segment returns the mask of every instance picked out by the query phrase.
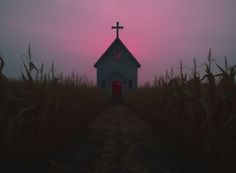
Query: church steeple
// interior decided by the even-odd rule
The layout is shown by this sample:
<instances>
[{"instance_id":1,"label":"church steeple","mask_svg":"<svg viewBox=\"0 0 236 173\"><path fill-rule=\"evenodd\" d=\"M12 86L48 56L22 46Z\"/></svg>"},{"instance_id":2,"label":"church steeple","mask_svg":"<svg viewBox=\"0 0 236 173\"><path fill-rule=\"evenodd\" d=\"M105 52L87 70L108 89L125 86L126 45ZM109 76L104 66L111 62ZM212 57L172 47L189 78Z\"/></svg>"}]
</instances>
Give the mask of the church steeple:
<instances>
[{"instance_id":1,"label":"church steeple","mask_svg":"<svg viewBox=\"0 0 236 173\"><path fill-rule=\"evenodd\" d=\"M119 29L123 29L124 27L123 26L119 26L119 22L116 22L116 26L113 26L110 28L115 29L116 29L116 38L119 38Z\"/></svg>"}]
</instances>

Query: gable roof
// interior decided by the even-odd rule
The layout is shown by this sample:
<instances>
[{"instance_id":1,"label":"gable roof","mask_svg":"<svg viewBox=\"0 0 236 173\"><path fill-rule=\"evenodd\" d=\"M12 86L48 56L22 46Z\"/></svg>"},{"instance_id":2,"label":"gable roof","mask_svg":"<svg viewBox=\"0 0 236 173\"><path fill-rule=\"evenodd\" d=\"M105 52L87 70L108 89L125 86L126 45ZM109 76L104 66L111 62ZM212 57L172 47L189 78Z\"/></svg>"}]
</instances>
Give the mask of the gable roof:
<instances>
[{"instance_id":1,"label":"gable roof","mask_svg":"<svg viewBox=\"0 0 236 173\"><path fill-rule=\"evenodd\" d=\"M110 54L112 49L117 46L120 46L122 50L123 49L128 55L128 56L133 63L134 61L134 63L137 67L138 68L142 66L140 64L132 54L126 47L118 37L117 37L107 49L103 54L94 65L95 68L97 68L101 63L106 56Z\"/></svg>"}]
</instances>

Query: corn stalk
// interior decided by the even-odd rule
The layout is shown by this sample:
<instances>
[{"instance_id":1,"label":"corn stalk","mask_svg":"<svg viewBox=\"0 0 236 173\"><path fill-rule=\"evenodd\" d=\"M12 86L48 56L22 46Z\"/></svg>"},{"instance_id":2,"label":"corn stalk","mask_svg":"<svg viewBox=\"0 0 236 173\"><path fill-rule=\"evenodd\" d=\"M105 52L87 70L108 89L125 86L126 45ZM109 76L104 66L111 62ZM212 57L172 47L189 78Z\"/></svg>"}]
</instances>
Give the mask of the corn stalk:
<instances>
[{"instance_id":1,"label":"corn stalk","mask_svg":"<svg viewBox=\"0 0 236 173\"><path fill-rule=\"evenodd\" d=\"M7 81L7 77L2 73L5 63L3 59L3 56L0 51L0 81Z\"/></svg>"},{"instance_id":2,"label":"corn stalk","mask_svg":"<svg viewBox=\"0 0 236 173\"><path fill-rule=\"evenodd\" d=\"M25 82L30 86L32 86L34 81L34 79L32 73L34 70L36 73L36 78L37 76L39 71L38 70L32 60L32 55L30 46L29 44L28 51L28 55L22 55L27 58L28 62L27 63L23 62L24 69L26 74L25 75L22 71L22 77Z\"/></svg>"}]
</instances>

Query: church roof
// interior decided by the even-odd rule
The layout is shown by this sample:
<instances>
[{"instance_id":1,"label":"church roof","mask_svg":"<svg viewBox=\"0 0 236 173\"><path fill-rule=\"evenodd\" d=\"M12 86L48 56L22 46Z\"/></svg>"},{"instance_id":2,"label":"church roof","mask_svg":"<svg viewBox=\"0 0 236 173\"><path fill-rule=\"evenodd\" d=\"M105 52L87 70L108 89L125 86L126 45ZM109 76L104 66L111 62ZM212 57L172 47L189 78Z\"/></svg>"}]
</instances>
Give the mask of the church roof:
<instances>
[{"instance_id":1,"label":"church roof","mask_svg":"<svg viewBox=\"0 0 236 173\"><path fill-rule=\"evenodd\" d=\"M141 65L140 64L132 54L126 47L119 38L118 36L107 49L103 54L94 65L95 69L96 68L102 63L103 59L109 55L115 47L119 46L124 52L128 54L128 56L133 63L137 66L137 68L141 67Z\"/></svg>"}]
</instances>

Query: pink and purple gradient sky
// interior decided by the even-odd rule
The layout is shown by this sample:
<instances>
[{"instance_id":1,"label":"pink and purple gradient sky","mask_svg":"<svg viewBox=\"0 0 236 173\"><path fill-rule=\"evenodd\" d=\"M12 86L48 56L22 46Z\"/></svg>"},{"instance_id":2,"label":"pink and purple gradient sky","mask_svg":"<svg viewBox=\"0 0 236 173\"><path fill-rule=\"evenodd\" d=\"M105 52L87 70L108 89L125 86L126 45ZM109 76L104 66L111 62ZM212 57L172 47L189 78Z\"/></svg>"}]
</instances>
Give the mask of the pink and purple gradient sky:
<instances>
[{"instance_id":1,"label":"pink and purple gradient sky","mask_svg":"<svg viewBox=\"0 0 236 173\"><path fill-rule=\"evenodd\" d=\"M68 74L72 71L87 75L90 79L95 80L96 76L96 72L93 65L105 50L115 38L115 31L110 28L117 20L125 27L120 33L120 38L127 47L136 57L142 66L139 72L139 78L140 84L153 79L155 74L165 73L166 69L170 69L172 65L177 67L181 59L187 71L191 68L193 59L195 57L199 65L203 64L206 60L209 48L212 48L213 56L218 63L222 63L224 56L227 56L230 64L236 64L236 0L39 0L0 0L0 52L5 55L6 65L4 72L9 77L19 77L22 66L22 54L26 54L28 45L30 42L36 65L44 62L49 67L52 61L55 63L56 71Z\"/></svg>"}]
</instances>

